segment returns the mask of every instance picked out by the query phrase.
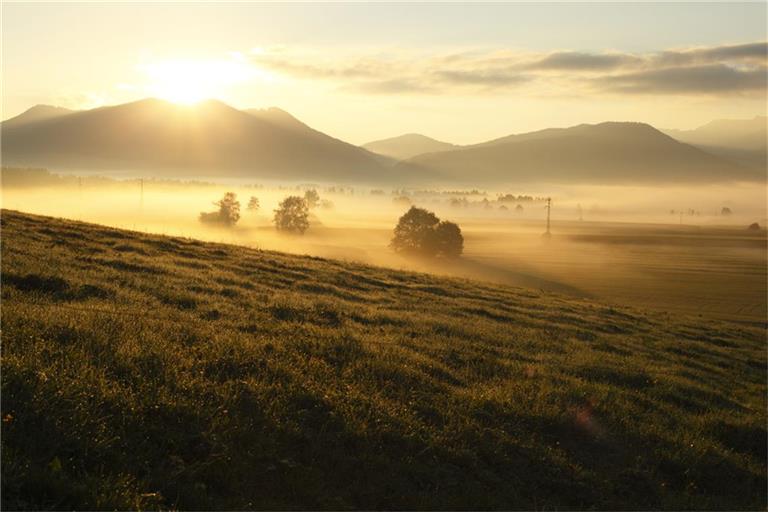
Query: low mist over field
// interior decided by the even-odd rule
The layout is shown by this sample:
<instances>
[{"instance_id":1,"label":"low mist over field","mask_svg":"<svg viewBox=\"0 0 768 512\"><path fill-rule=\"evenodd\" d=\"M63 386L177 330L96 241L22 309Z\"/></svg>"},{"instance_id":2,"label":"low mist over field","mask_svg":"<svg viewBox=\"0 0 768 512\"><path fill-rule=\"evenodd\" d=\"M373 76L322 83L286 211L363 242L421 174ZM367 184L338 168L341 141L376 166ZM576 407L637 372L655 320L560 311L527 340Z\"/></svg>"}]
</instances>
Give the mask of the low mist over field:
<instances>
[{"instance_id":1,"label":"low mist over field","mask_svg":"<svg viewBox=\"0 0 768 512\"><path fill-rule=\"evenodd\" d=\"M514 191L395 189L311 184L247 184L241 179L227 183L167 181L50 174L44 171L4 169L3 207L111 225L115 227L386 266L481 279L652 307L760 320L765 318L765 230L747 231L750 223L767 224L763 189L749 184L703 185L693 187L541 186ZM396 220L414 204L460 225L465 239L464 257L459 261L432 261L395 254L389 246ZM307 190L317 190L321 201L310 213L310 226L303 236L281 233L274 228L273 217L280 201L290 195L304 196ZM212 204L228 192L234 192L241 203L241 219L234 226L212 225L199 221L199 213L217 209ZM552 239L545 240L546 197L552 197ZM245 209L250 197L259 198L259 211Z\"/></svg>"}]
</instances>

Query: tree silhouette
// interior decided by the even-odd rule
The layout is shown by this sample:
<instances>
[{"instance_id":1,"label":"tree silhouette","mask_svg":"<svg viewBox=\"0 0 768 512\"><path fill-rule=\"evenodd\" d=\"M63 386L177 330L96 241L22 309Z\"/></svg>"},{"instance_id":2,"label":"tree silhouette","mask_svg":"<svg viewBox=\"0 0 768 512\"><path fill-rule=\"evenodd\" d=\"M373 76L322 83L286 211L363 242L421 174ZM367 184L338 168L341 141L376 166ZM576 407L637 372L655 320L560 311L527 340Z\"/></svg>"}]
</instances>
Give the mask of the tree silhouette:
<instances>
[{"instance_id":1,"label":"tree silhouette","mask_svg":"<svg viewBox=\"0 0 768 512\"><path fill-rule=\"evenodd\" d=\"M308 215L309 215L307 203L304 198L297 196L287 196L279 205L275 212L274 220L277 230L294 233L303 234L309 227Z\"/></svg>"},{"instance_id":2,"label":"tree silhouette","mask_svg":"<svg viewBox=\"0 0 768 512\"><path fill-rule=\"evenodd\" d=\"M314 189L310 189L305 192L304 199L306 202L308 208L313 209L318 206L320 202L320 198L318 192Z\"/></svg>"},{"instance_id":3,"label":"tree silhouette","mask_svg":"<svg viewBox=\"0 0 768 512\"><path fill-rule=\"evenodd\" d=\"M418 207L411 207L399 220L394 232L394 236L390 245L396 252L429 256L441 256L451 258L459 256L463 250L463 239L460 228L453 222L442 222L434 213Z\"/></svg>"},{"instance_id":4,"label":"tree silhouette","mask_svg":"<svg viewBox=\"0 0 768 512\"><path fill-rule=\"evenodd\" d=\"M227 192L222 199L213 203L220 210L213 212L202 212L200 215L200 222L217 223L221 223L230 226L236 224L240 217L240 204L235 193Z\"/></svg>"},{"instance_id":5,"label":"tree silhouette","mask_svg":"<svg viewBox=\"0 0 768 512\"><path fill-rule=\"evenodd\" d=\"M448 258L455 258L461 255L463 251L463 238L460 227L453 222L443 221L437 225L435 229L437 248L438 254Z\"/></svg>"},{"instance_id":6,"label":"tree silhouette","mask_svg":"<svg viewBox=\"0 0 768 512\"><path fill-rule=\"evenodd\" d=\"M248 203L247 208L247 210L255 212L259 210L260 208L260 202L258 198L254 196L251 196Z\"/></svg>"}]
</instances>

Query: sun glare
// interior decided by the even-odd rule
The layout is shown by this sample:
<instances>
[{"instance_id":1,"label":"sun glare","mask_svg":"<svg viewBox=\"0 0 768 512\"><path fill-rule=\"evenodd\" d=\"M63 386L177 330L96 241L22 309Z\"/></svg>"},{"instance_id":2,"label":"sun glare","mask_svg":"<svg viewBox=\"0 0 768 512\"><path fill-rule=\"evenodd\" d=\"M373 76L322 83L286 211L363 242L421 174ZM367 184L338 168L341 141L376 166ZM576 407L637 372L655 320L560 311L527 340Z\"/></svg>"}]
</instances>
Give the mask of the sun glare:
<instances>
[{"instance_id":1,"label":"sun glare","mask_svg":"<svg viewBox=\"0 0 768 512\"><path fill-rule=\"evenodd\" d=\"M149 81L147 89L152 96L181 104L193 104L205 99L214 98L224 99L230 87L259 76L263 76L264 72L255 68L245 61L236 60L167 60L151 63L141 67Z\"/></svg>"}]
</instances>

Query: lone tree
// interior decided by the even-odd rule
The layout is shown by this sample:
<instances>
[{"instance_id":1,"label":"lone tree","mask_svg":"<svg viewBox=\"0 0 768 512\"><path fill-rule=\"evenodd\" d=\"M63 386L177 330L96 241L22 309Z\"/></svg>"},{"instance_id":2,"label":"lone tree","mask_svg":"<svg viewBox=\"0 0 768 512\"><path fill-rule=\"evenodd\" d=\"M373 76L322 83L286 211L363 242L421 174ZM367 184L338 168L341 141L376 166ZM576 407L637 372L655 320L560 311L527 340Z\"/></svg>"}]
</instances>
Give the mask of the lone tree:
<instances>
[{"instance_id":1,"label":"lone tree","mask_svg":"<svg viewBox=\"0 0 768 512\"><path fill-rule=\"evenodd\" d=\"M314 189L310 189L305 192L304 199L306 202L308 208L313 209L317 207L320 202L320 198L318 192Z\"/></svg>"},{"instance_id":2,"label":"lone tree","mask_svg":"<svg viewBox=\"0 0 768 512\"><path fill-rule=\"evenodd\" d=\"M274 220L277 230L295 233L302 234L308 229L309 225L308 215L309 215L307 203L304 198L297 196L287 196L279 205L275 212Z\"/></svg>"},{"instance_id":3,"label":"lone tree","mask_svg":"<svg viewBox=\"0 0 768 512\"><path fill-rule=\"evenodd\" d=\"M437 247L437 254L441 255L447 258L456 258L460 256L463 250L463 238L461 230L457 224L447 221L442 221L435 227L435 231Z\"/></svg>"},{"instance_id":4,"label":"lone tree","mask_svg":"<svg viewBox=\"0 0 768 512\"><path fill-rule=\"evenodd\" d=\"M394 232L394 236L390 245L396 252L433 257L438 256L453 258L460 256L463 250L463 238L459 226L454 223L440 220L434 213L418 207L411 207L399 220Z\"/></svg>"},{"instance_id":5,"label":"lone tree","mask_svg":"<svg viewBox=\"0 0 768 512\"><path fill-rule=\"evenodd\" d=\"M236 194L231 192L226 192L222 199L212 203L219 208L216 212L201 212L200 217L200 222L213 223L219 223L231 226L235 224L240 218L240 203L237 199Z\"/></svg>"},{"instance_id":6,"label":"lone tree","mask_svg":"<svg viewBox=\"0 0 768 512\"><path fill-rule=\"evenodd\" d=\"M247 208L247 210L255 212L259 210L260 208L260 202L258 198L254 196L251 196L248 203Z\"/></svg>"}]
</instances>

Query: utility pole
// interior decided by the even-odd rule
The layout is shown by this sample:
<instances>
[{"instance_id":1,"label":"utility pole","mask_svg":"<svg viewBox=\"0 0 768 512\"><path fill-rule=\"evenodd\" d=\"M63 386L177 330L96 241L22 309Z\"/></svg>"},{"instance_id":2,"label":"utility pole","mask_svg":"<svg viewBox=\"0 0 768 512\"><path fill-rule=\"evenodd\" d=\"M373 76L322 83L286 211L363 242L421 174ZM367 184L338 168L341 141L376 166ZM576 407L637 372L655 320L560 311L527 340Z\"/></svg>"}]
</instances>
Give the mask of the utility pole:
<instances>
[{"instance_id":1,"label":"utility pole","mask_svg":"<svg viewBox=\"0 0 768 512\"><path fill-rule=\"evenodd\" d=\"M551 204L551 196L546 199L546 203L545 207L547 211L546 227L546 231L543 235L543 237L548 238L552 237L551 236L550 229L550 224Z\"/></svg>"},{"instance_id":2,"label":"utility pole","mask_svg":"<svg viewBox=\"0 0 768 512\"><path fill-rule=\"evenodd\" d=\"M578 213L580 222L583 221L583 213L582 208L580 203L578 204L577 205Z\"/></svg>"}]
</instances>

